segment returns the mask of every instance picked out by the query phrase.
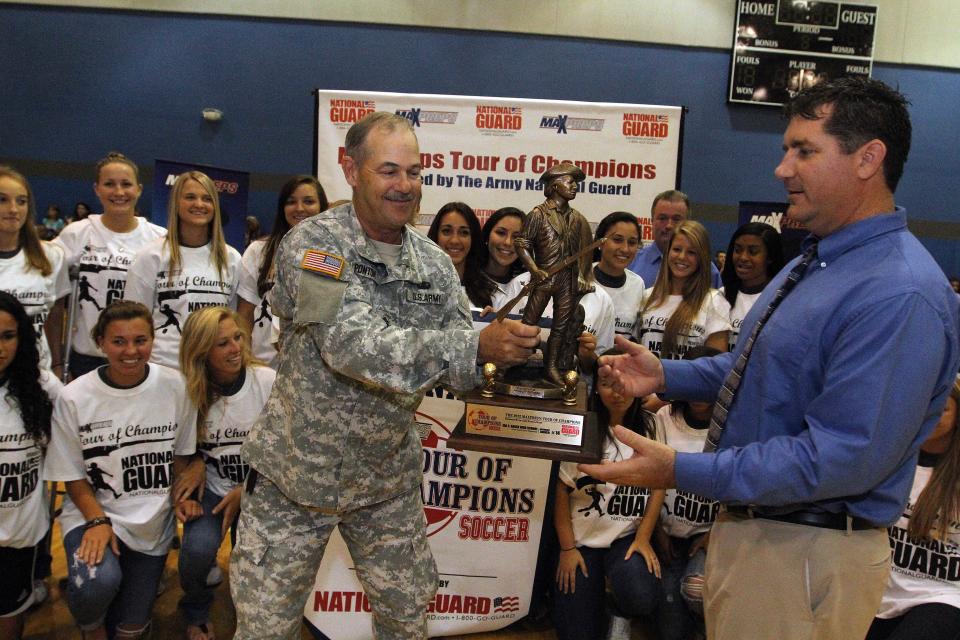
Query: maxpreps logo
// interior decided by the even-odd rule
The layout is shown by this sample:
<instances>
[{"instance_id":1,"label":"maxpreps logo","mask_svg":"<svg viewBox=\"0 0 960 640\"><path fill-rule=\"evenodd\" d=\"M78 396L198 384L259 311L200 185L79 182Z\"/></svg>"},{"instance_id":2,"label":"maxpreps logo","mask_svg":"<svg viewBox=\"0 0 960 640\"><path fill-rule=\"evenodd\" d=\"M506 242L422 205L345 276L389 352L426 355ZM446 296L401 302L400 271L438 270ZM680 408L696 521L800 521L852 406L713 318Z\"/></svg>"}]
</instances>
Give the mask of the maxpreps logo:
<instances>
[{"instance_id":1,"label":"maxpreps logo","mask_svg":"<svg viewBox=\"0 0 960 640\"><path fill-rule=\"evenodd\" d=\"M561 434L566 436L570 436L575 437L580 435L580 426L573 424L562 424L561 427Z\"/></svg>"},{"instance_id":2,"label":"maxpreps logo","mask_svg":"<svg viewBox=\"0 0 960 640\"><path fill-rule=\"evenodd\" d=\"M623 113L622 134L631 142L649 141L659 142L669 136L669 116L662 114L628 113Z\"/></svg>"},{"instance_id":3,"label":"maxpreps logo","mask_svg":"<svg viewBox=\"0 0 960 640\"><path fill-rule=\"evenodd\" d=\"M376 111L376 104L374 100L345 99L330 99L329 114L331 123L343 127L351 125L367 115Z\"/></svg>"},{"instance_id":4,"label":"maxpreps logo","mask_svg":"<svg viewBox=\"0 0 960 640\"><path fill-rule=\"evenodd\" d=\"M397 109L394 113L409 120L413 126L419 127L425 124L455 124L458 116L458 112L436 111L425 111L420 108L412 108L408 109Z\"/></svg>"},{"instance_id":5,"label":"maxpreps logo","mask_svg":"<svg viewBox=\"0 0 960 640\"><path fill-rule=\"evenodd\" d=\"M522 107L491 105L476 105L475 127L480 130L482 135L511 136L522 128Z\"/></svg>"},{"instance_id":6,"label":"maxpreps logo","mask_svg":"<svg viewBox=\"0 0 960 640\"><path fill-rule=\"evenodd\" d=\"M557 134L566 134L570 131L589 131L598 132L603 130L605 119L581 118L574 118L561 114L554 116L550 115L542 116L539 128L544 129L556 129Z\"/></svg>"}]
</instances>

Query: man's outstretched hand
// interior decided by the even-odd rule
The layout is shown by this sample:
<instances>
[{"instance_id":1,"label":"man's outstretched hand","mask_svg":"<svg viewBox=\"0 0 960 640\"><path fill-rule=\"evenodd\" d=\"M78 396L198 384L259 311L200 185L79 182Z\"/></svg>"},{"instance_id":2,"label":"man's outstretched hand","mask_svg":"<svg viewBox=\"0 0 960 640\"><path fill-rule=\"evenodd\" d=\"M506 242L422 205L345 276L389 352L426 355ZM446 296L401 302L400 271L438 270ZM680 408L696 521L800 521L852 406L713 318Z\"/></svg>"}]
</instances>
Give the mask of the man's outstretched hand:
<instances>
[{"instance_id":1,"label":"man's outstretched hand","mask_svg":"<svg viewBox=\"0 0 960 640\"><path fill-rule=\"evenodd\" d=\"M662 489L673 488L676 484L674 468L676 451L666 445L644 437L622 426L615 426L614 431L616 438L633 449L634 453L630 458L614 462L605 461L601 464L580 464L577 469L595 479L621 485L638 486L653 489Z\"/></svg>"},{"instance_id":2,"label":"man's outstretched hand","mask_svg":"<svg viewBox=\"0 0 960 640\"><path fill-rule=\"evenodd\" d=\"M615 346L624 353L620 355L605 355L600 357L599 378L607 382L619 394L634 397L642 397L662 391L664 387L664 373L660 360L647 349L620 336L615 337Z\"/></svg>"}]
</instances>

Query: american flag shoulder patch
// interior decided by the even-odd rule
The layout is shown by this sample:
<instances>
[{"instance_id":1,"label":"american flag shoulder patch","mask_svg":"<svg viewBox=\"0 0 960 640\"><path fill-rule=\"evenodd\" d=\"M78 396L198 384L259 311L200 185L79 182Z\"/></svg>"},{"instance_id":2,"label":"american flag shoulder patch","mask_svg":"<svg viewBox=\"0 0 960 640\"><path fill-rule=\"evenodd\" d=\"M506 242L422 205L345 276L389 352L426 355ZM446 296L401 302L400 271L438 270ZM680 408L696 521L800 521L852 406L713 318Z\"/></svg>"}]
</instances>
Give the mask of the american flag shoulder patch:
<instances>
[{"instance_id":1,"label":"american flag shoulder patch","mask_svg":"<svg viewBox=\"0 0 960 640\"><path fill-rule=\"evenodd\" d=\"M314 249L309 249L305 251L301 264L301 268L315 272L335 279L339 279L342 272L345 261L343 257Z\"/></svg>"}]
</instances>

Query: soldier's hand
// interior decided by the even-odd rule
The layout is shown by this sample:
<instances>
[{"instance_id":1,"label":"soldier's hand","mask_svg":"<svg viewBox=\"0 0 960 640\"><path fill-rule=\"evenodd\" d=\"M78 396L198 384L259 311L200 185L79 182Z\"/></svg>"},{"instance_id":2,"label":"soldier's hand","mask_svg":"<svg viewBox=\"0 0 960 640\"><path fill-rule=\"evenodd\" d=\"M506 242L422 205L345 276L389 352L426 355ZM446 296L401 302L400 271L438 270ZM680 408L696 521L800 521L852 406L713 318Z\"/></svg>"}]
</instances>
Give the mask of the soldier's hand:
<instances>
[{"instance_id":1,"label":"soldier's hand","mask_svg":"<svg viewBox=\"0 0 960 640\"><path fill-rule=\"evenodd\" d=\"M491 362L499 368L504 368L525 363L539 343L539 327L522 323L516 320L506 319L502 321L494 321L481 331L478 352L478 361L482 363Z\"/></svg>"}]
</instances>

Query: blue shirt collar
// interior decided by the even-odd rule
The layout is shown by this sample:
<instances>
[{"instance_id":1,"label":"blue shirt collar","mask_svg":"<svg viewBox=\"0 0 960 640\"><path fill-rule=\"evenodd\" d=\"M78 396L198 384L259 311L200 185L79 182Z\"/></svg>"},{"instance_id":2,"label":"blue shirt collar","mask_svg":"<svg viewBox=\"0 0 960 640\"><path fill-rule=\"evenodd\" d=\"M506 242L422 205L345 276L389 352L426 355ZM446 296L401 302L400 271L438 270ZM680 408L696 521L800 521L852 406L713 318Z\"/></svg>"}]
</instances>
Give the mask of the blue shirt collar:
<instances>
[{"instance_id":1,"label":"blue shirt collar","mask_svg":"<svg viewBox=\"0 0 960 640\"><path fill-rule=\"evenodd\" d=\"M906 226L906 210L898 205L893 212L876 215L844 227L820 240L818 250L818 257L828 263L844 253L878 236L903 230ZM816 239L812 234L806 237L802 243L801 247L803 251Z\"/></svg>"}]
</instances>

